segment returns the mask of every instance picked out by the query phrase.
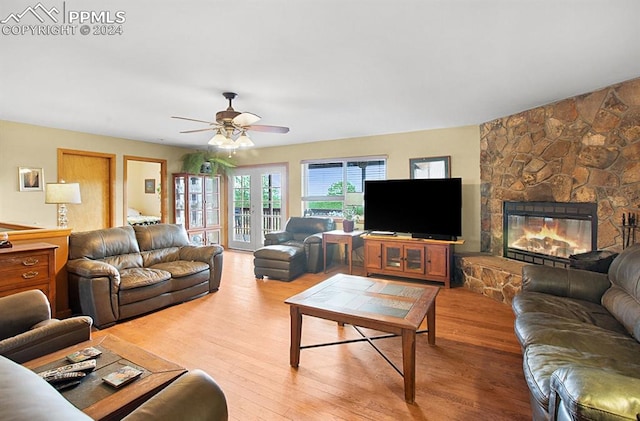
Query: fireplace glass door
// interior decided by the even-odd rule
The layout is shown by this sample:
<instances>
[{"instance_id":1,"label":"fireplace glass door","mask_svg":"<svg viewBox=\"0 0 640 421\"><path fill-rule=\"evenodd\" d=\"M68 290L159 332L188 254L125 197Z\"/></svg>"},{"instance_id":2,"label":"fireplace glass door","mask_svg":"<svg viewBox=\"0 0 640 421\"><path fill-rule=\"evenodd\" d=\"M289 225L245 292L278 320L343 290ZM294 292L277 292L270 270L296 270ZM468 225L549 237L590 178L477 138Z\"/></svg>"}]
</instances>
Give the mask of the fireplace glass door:
<instances>
[{"instance_id":1,"label":"fireplace glass door","mask_svg":"<svg viewBox=\"0 0 640 421\"><path fill-rule=\"evenodd\" d=\"M509 215L507 219L507 247L537 254L562 258L567 258L571 255L583 253L591 251L592 239L592 224L590 220L521 215Z\"/></svg>"}]
</instances>

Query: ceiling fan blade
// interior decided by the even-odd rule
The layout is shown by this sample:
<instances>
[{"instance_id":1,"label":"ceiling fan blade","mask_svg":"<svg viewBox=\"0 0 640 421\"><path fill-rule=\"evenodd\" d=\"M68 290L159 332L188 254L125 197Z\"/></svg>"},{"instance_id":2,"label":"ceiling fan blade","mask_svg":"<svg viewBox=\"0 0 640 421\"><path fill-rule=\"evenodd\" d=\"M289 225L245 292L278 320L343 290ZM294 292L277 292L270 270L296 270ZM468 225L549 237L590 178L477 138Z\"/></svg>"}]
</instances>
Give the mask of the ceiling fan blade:
<instances>
[{"instance_id":1,"label":"ceiling fan blade","mask_svg":"<svg viewBox=\"0 0 640 421\"><path fill-rule=\"evenodd\" d=\"M179 132L181 133L191 133L207 131L215 130L218 128L214 126L215 127L211 127L200 129L190 130L184 131Z\"/></svg>"},{"instance_id":2,"label":"ceiling fan blade","mask_svg":"<svg viewBox=\"0 0 640 421\"><path fill-rule=\"evenodd\" d=\"M209 124L217 124L214 122L206 121L197 119L181 117L176 116L172 116L171 118L185 120L191 121L204 123Z\"/></svg>"},{"instance_id":3,"label":"ceiling fan blade","mask_svg":"<svg viewBox=\"0 0 640 421\"><path fill-rule=\"evenodd\" d=\"M252 125L244 128L247 130L258 131L262 132L281 133L288 133L290 128L286 127L279 126L261 125Z\"/></svg>"},{"instance_id":4,"label":"ceiling fan blade","mask_svg":"<svg viewBox=\"0 0 640 421\"><path fill-rule=\"evenodd\" d=\"M240 114L233 118L233 123L238 126L245 127L257 122L262 118L254 114L246 112L244 112Z\"/></svg>"}]
</instances>

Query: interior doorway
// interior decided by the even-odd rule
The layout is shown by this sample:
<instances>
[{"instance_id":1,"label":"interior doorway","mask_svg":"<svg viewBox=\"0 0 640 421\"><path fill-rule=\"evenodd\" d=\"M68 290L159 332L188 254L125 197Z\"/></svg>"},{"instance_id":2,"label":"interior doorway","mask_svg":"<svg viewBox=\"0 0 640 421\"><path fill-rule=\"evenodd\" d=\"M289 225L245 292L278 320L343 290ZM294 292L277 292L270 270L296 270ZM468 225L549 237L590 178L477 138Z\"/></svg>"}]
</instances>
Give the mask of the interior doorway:
<instances>
[{"instance_id":1,"label":"interior doorway","mask_svg":"<svg viewBox=\"0 0 640 421\"><path fill-rule=\"evenodd\" d=\"M123 176L124 184L123 188L124 224L137 225L145 225L166 222L167 218L167 205L166 170L167 160L124 155Z\"/></svg>"}]
</instances>

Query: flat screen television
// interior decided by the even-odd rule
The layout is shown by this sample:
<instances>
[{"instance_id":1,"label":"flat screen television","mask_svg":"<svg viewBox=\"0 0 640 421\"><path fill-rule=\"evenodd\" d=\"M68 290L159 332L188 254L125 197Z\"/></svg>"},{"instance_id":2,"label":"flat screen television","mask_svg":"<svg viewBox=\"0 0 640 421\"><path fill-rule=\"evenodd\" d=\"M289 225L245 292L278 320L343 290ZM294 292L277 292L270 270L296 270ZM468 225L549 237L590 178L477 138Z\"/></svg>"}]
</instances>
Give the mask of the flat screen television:
<instances>
[{"instance_id":1,"label":"flat screen television","mask_svg":"<svg viewBox=\"0 0 640 421\"><path fill-rule=\"evenodd\" d=\"M445 179L417 179L373 180L365 181L364 192L364 230L377 232L381 234L408 233L415 238L423 238L455 241L462 233L462 178L447 178Z\"/></svg>"}]
</instances>

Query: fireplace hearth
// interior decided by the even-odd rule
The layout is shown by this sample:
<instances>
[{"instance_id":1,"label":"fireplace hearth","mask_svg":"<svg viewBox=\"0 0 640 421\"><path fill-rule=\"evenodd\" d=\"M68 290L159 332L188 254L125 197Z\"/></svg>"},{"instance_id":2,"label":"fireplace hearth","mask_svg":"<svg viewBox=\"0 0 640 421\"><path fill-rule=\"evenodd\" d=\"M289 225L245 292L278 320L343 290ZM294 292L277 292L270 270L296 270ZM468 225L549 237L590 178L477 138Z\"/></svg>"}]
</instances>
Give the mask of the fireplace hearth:
<instances>
[{"instance_id":1,"label":"fireplace hearth","mask_svg":"<svg viewBox=\"0 0 640 421\"><path fill-rule=\"evenodd\" d=\"M505 257L530 263L561 267L569 267L571 255L589 252L597 249L597 205L593 203L526 202L504 202L503 213L503 236L504 248L503 252Z\"/></svg>"}]
</instances>

